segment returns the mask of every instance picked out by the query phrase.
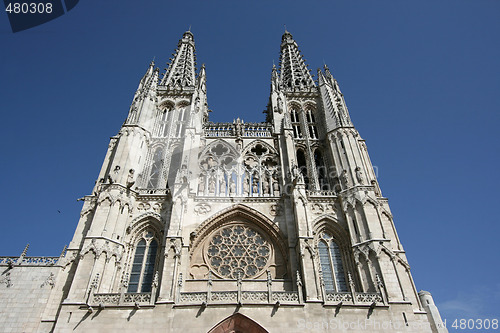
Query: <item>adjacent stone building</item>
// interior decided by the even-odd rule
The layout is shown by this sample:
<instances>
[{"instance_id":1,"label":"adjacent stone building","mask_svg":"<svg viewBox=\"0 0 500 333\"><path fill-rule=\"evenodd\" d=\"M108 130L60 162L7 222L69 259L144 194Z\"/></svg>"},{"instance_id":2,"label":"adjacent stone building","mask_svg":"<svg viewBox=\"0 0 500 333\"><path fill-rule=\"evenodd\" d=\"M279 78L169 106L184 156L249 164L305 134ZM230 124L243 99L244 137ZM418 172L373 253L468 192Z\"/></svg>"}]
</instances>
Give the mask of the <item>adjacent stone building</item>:
<instances>
[{"instance_id":1,"label":"adjacent stone building","mask_svg":"<svg viewBox=\"0 0 500 333\"><path fill-rule=\"evenodd\" d=\"M60 257L28 257L25 252L17 258L0 257L0 324L3 332L286 332L446 332L430 294L426 292L417 293L403 247L397 235L387 200L382 194L364 141L354 127L338 83L326 66L313 78L291 34L287 31L282 36L279 68L272 67L270 95L264 123L247 123L238 118L229 123L209 122L205 66L196 73L194 36L189 30L182 37L166 72L162 73L151 63L136 92L126 120L116 137L112 137L94 189L86 196L73 240Z\"/></svg>"}]
</instances>

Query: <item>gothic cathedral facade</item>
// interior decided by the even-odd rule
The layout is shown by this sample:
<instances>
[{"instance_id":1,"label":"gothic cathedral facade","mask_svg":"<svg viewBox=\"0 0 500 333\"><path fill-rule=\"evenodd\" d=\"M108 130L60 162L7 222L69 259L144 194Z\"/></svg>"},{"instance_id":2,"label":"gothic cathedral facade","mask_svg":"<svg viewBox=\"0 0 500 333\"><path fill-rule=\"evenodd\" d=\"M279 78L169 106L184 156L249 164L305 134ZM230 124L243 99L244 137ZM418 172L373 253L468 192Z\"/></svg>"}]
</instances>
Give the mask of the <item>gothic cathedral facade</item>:
<instances>
[{"instance_id":1,"label":"gothic cathedral facade","mask_svg":"<svg viewBox=\"0 0 500 333\"><path fill-rule=\"evenodd\" d=\"M18 258L0 258L0 265L8 271L11 293L15 293L16 278L21 283L23 270L47 278L32 288L46 300L33 315L35 320L23 330L46 332L274 332L446 332L429 292L417 292L406 256L397 234L387 199L382 195L365 143L352 123L338 83L326 66L313 78L291 34L286 30L282 37L279 68L272 67L270 96L264 123L248 123L239 119L226 123L209 122L205 67L196 70L194 35L189 31L184 33L165 74L151 63L136 92L126 120L117 135L111 138L99 176L91 195L86 196L73 240L62 255L45 261L24 255ZM1 311L14 300L11 296ZM4 280L0 288L10 289Z\"/></svg>"}]
</instances>

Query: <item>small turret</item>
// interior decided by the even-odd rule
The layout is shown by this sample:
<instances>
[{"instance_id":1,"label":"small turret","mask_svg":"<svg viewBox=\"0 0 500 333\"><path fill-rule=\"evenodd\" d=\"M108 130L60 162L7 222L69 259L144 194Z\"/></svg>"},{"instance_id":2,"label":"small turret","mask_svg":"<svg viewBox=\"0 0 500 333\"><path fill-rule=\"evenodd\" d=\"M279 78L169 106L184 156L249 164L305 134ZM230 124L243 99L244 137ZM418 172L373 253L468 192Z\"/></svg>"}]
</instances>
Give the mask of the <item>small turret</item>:
<instances>
[{"instance_id":1,"label":"small turret","mask_svg":"<svg viewBox=\"0 0 500 333\"><path fill-rule=\"evenodd\" d=\"M327 132L340 127L353 127L343 95L340 90L338 83L331 73L326 64L324 67L325 71L324 73L318 68L318 84L322 99L325 112L326 126Z\"/></svg>"},{"instance_id":2,"label":"small turret","mask_svg":"<svg viewBox=\"0 0 500 333\"><path fill-rule=\"evenodd\" d=\"M155 64L153 60L149 66L145 74L141 80L134 96L129 112L127 119L125 124L136 124L139 120L141 112L144 107L144 100L148 97L150 101L156 102L156 90L158 82L158 68L155 68Z\"/></svg>"},{"instance_id":3,"label":"small turret","mask_svg":"<svg viewBox=\"0 0 500 333\"><path fill-rule=\"evenodd\" d=\"M430 292L421 290L418 294L421 302L425 311L427 312L427 316L431 325L432 332L443 333L447 333L448 331L445 325L442 320L438 309L435 304L432 296Z\"/></svg>"}]
</instances>

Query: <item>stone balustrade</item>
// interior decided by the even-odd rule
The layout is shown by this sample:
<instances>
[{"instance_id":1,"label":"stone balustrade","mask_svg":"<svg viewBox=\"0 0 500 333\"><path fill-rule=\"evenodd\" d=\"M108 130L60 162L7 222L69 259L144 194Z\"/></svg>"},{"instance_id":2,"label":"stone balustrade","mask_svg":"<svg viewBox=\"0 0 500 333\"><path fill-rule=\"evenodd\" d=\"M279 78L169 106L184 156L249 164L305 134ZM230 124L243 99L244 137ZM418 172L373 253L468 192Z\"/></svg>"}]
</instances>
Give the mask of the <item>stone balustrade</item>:
<instances>
[{"instance_id":1,"label":"stone balustrade","mask_svg":"<svg viewBox=\"0 0 500 333\"><path fill-rule=\"evenodd\" d=\"M32 257L20 256L18 257L0 257L0 265L6 265L8 266L13 265L36 266L53 266L57 265L61 257Z\"/></svg>"},{"instance_id":2,"label":"stone balustrade","mask_svg":"<svg viewBox=\"0 0 500 333\"><path fill-rule=\"evenodd\" d=\"M233 123L208 123L204 125L204 133L206 137L234 137L238 136L249 137L272 137L272 128L271 124L267 123L251 123L235 122Z\"/></svg>"},{"instance_id":3,"label":"stone balustrade","mask_svg":"<svg viewBox=\"0 0 500 333\"><path fill-rule=\"evenodd\" d=\"M96 306L113 306L142 305L146 305L151 303L152 299L152 293L94 293L89 300L89 304Z\"/></svg>"}]
</instances>

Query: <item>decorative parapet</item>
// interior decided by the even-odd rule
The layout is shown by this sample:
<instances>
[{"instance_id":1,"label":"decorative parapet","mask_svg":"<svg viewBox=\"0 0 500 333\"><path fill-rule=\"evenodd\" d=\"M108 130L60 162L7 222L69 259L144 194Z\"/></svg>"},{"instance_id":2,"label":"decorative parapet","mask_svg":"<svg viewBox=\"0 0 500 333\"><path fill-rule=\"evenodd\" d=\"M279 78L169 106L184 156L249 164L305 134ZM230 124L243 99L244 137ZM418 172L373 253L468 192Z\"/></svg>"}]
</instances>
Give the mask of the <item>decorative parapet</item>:
<instances>
[{"instance_id":1,"label":"decorative parapet","mask_svg":"<svg viewBox=\"0 0 500 333\"><path fill-rule=\"evenodd\" d=\"M248 137L270 137L272 132L271 133L272 128L271 125L264 123L260 123L262 124L245 124L243 131L243 136Z\"/></svg>"},{"instance_id":2,"label":"decorative parapet","mask_svg":"<svg viewBox=\"0 0 500 333\"><path fill-rule=\"evenodd\" d=\"M270 299L268 291L241 291L241 304L272 304L279 302L282 304L299 304L299 297L298 292L294 291L289 292L281 291L273 291ZM206 292L180 292L179 304L219 304L238 303L238 291L220 291L216 292L212 291L210 295Z\"/></svg>"},{"instance_id":3,"label":"decorative parapet","mask_svg":"<svg viewBox=\"0 0 500 333\"><path fill-rule=\"evenodd\" d=\"M136 192L140 195L165 195L169 194L170 189L146 189L148 188L142 189L136 189Z\"/></svg>"},{"instance_id":4,"label":"decorative parapet","mask_svg":"<svg viewBox=\"0 0 500 333\"><path fill-rule=\"evenodd\" d=\"M207 137L272 137L272 125L268 123L245 123L238 121L233 123L213 123L209 122L204 125L204 135Z\"/></svg>"},{"instance_id":5,"label":"decorative parapet","mask_svg":"<svg viewBox=\"0 0 500 333\"><path fill-rule=\"evenodd\" d=\"M284 292L274 291L272 294L272 302L279 302L283 304L290 303L299 303L299 293L297 292Z\"/></svg>"},{"instance_id":6,"label":"decorative parapet","mask_svg":"<svg viewBox=\"0 0 500 333\"><path fill-rule=\"evenodd\" d=\"M187 292L183 293L180 293L179 299L179 303L191 303L202 304L203 302L207 303L207 293L205 292Z\"/></svg>"},{"instance_id":7,"label":"decorative parapet","mask_svg":"<svg viewBox=\"0 0 500 333\"><path fill-rule=\"evenodd\" d=\"M326 292L325 299L325 304L332 303L338 303L342 302L344 304L370 305L374 303L383 303L383 299L381 294L377 293L369 293L355 292L355 302L353 302L353 294L350 292Z\"/></svg>"},{"instance_id":8,"label":"decorative parapet","mask_svg":"<svg viewBox=\"0 0 500 333\"><path fill-rule=\"evenodd\" d=\"M61 257L31 257L21 256L19 257L0 257L0 265L11 266L19 265L28 266L58 266Z\"/></svg>"},{"instance_id":9,"label":"decorative parapet","mask_svg":"<svg viewBox=\"0 0 500 333\"><path fill-rule=\"evenodd\" d=\"M368 304L375 303L382 303L383 301L382 295L378 293L356 293L356 299L358 303L370 303Z\"/></svg>"},{"instance_id":10,"label":"decorative parapet","mask_svg":"<svg viewBox=\"0 0 500 333\"><path fill-rule=\"evenodd\" d=\"M322 190L318 191L308 190L306 192L309 198L310 197L327 197L327 196L331 197L335 197L337 196L337 192L333 191Z\"/></svg>"},{"instance_id":11,"label":"decorative parapet","mask_svg":"<svg viewBox=\"0 0 500 333\"><path fill-rule=\"evenodd\" d=\"M121 293L94 293L90 300L89 299L89 304L96 306L119 306L142 305L147 305L151 303L151 293L123 293L123 297Z\"/></svg>"},{"instance_id":12,"label":"decorative parapet","mask_svg":"<svg viewBox=\"0 0 500 333\"><path fill-rule=\"evenodd\" d=\"M229 137L236 136L233 130L232 124L228 123L217 123L215 124L209 124L205 125L204 129L204 133L206 137Z\"/></svg>"}]
</instances>

